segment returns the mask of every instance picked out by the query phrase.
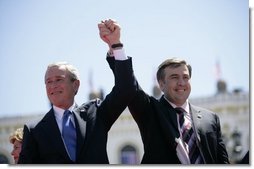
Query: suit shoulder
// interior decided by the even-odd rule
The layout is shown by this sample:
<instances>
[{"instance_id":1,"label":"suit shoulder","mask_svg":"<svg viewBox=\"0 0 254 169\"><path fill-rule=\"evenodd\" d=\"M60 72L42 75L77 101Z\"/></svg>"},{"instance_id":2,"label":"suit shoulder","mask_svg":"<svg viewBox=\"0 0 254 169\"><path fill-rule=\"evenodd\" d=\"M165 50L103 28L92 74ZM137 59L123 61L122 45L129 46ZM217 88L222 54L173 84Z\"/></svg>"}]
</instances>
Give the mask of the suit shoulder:
<instances>
[{"instance_id":1,"label":"suit shoulder","mask_svg":"<svg viewBox=\"0 0 254 169\"><path fill-rule=\"evenodd\" d=\"M34 121L30 121L25 124L25 125L29 130L32 129L37 128L37 126L38 126L45 120L49 117L49 115L50 111L53 111L51 110L47 113L43 116L41 116L35 119L32 120Z\"/></svg>"},{"instance_id":2,"label":"suit shoulder","mask_svg":"<svg viewBox=\"0 0 254 169\"><path fill-rule=\"evenodd\" d=\"M199 113L202 117L203 121L210 122L220 123L220 119L218 114L217 113L213 111L202 107L197 106L193 106L192 104L191 109L195 110L191 112L194 112Z\"/></svg>"},{"instance_id":3,"label":"suit shoulder","mask_svg":"<svg viewBox=\"0 0 254 169\"><path fill-rule=\"evenodd\" d=\"M199 112L206 113L207 114L216 115L216 112L213 111L206 108L197 106L195 105L191 105L191 108Z\"/></svg>"},{"instance_id":4,"label":"suit shoulder","mask_svg":"<svg viewBox=\"0 0 254 169\"><path fill-rule=\"evenodd\" d=\"M80 116L84 118L87 117L92 117L96 116L96 113L98 108L101 104L102 102L101 100L97 98L98 99L94 99L82 104L82 105L76 108L75 111L80 114Z\"/></svg>"},{"instance_id":5,"label":"suit shoulder","mask_svg":"<svg viewBox=\"0 0 254 169\"><path fill-rule=\"evenodd\" d=\"M100 99L96 98L97 99L94 99L82 104L82 105L75 109L78 111L87 110L93 106L98 107L99 107L102 101Z\"/></svg>"}]
</instances>

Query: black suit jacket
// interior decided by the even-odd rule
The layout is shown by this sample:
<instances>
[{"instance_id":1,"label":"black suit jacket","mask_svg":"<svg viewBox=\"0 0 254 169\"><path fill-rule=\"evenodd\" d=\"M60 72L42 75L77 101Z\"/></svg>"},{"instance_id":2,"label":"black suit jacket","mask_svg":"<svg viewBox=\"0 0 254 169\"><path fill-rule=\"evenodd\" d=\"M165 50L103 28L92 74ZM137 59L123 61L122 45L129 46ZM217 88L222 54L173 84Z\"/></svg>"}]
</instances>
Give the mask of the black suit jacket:
<instances>
[{"instance_id":1,"label":"black suit jacket","mask_svg":"<svg viewBox=\"0 0 254 169\"><path fill-rule=\"evenodd\" d=\"M146 164L179 164L180 162L176 154L176 144L175 139L179 138L180 134L177 125L177 118L176 113L173 107L165 100L163 96L158 100L148 95L138 85L138 89L135 97L128 106L131 113L139 128L144 146L144 154L141 163ZM229 163L228 159L228 155L224 144L222 139L219 119L217 115L212 112L196 106L190 105L190 111L192 112L193 124L194 130L196 131L198 140L198 146L204 159L205 163L210 164L218 164ZM108 60L111 68L114 72L114 60Z\"/></svg>"},{"instance_id":2,"label":"black suit jacket","mask_svg":"<svg viewBox=\"0 0 254 169\"><path fill-rule=\"evenodd\" d=\"M175 138L179 138L180 134L177 125L177 118L176 113L173 107L167 102L163 96L158 100L145 94L141 89L129 105L129 108L131 113L138 125L140 130L142 139L144 144L144 155L141 163L164 164L176 164L180 163L176 154L176 145ZM222 139L219 117L215 113L199 107L190 104L190 110L192 115L193 121L193 127L195 131L197 139L197 143L206 164L223 164L229 163L228 156L225 146Z\"/></svg>"},{"instance_id":3,"label":"black suit jacket","mask_svg":"<svg viewBox=\"0 0 254 169\"><path fill-rule=\"evenodd\" d=\"M78 108L74 110L77 138L77 158L75 163L71 161L67 153L55 118L53 108L45 115L41 121L32 125L25 125L24 130L23 144L18 163L39 164L62 164L67 163L90 164L105 164L109 163L106 150L107 142L107 134L113 124L133 97L137 88L133 74L131 57L127 60L123 61L115 61L114 69L115 71L115 85L112 90L102 102L98 99L87 102Z\"/></svg>"}]
</instances>

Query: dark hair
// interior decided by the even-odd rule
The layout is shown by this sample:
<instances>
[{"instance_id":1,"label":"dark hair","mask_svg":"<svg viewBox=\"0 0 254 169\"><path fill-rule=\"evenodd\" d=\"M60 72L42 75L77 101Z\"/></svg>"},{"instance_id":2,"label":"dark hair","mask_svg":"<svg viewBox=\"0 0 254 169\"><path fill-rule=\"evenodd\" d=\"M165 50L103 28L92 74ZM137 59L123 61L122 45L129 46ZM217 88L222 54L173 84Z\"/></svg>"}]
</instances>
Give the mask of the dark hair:
<instances>
[{"instance_id":1,"label":"dark hair","mask_svg":"<svg viewBox=\"0 0 254 169\"><path fill-rule=\"evenodd\" d=\"M170 58L172 59L168 59L163 62L158 66L157 75L157 79L158 83L159 81L164 79L165 75L165 72L164 71L166 67L176 68L182 65L186 65L188 69L190 77L191 77L192 72L192 68L191 65L190 65L184 60L176 58Z\"/></svg>"}]
</instances>

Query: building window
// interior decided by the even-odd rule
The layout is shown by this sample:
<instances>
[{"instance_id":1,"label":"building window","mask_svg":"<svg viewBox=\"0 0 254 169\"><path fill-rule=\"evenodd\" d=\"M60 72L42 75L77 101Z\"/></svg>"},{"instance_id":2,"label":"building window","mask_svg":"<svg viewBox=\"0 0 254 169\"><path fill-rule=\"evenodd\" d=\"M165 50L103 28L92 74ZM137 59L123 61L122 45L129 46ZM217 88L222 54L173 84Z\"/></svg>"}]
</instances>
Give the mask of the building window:
<instances>
[{"instance_id":1,"label":"building window","mask_svg":"<svg viewBox=\"0 0 254 169\"><path fill-rule=\"evenodd\" d=\"M136 164L138 163L138 159L136 158L138 158L136 149L132 146L128 145L126 146L124 146L121 151L121 164Z\"/></svg>"}]
</instances>

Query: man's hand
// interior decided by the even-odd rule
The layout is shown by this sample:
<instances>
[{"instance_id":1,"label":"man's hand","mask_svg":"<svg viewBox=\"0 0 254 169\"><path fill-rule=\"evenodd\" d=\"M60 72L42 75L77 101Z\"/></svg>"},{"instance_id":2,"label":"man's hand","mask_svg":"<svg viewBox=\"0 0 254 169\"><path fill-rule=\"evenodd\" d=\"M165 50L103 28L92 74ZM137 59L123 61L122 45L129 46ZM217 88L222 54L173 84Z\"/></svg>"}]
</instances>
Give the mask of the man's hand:
<instances>
[{"instance_id":1,"label":"man's hand","mask_svg":"<svg viewBox=\"0 0 254 169\"><path fill-rule=\"evenodd\" d=\"M101 39L109 45L109 46L111 50L111 45L121 43L120 38L120 27L117 23L117 22L111 19L107 19L109 20L100 21L102 22L98 24L99 32Z\"/></svg>"}]
</instances>

